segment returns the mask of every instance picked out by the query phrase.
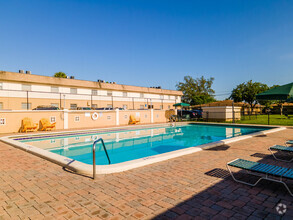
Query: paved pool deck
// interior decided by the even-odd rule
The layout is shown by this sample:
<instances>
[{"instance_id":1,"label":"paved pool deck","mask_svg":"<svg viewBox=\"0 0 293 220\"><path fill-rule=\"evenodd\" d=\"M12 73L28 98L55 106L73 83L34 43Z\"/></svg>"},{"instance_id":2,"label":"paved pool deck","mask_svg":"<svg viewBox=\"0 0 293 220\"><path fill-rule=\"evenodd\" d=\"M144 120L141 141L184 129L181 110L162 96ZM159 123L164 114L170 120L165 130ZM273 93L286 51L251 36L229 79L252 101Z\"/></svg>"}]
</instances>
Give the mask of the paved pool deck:
<instances>
[{"instance_id":1,"label":"paved pool deck","mask_svg":"<svg viewBox=\"0 0 293 220\"><path fill-rule=\"evenodd\" d=\"M63 170L62 167L18 149L0 142L0 219L140 219L278 219L293 219L293 199L282 185L275 183L263 181L255 187L251 187L234 182L226 170L226 163L236 158L240 158L293 168L293 163L276 162L271 156L267 148L275 144L283 144L286 139L293 139L293 126L279 132L262 135L226 145L205 150L121 173L101 175L95 180ZM285 204L288 209L284 215L277 214L276 207L279 203Z\"/></svg>"}]
</instances>

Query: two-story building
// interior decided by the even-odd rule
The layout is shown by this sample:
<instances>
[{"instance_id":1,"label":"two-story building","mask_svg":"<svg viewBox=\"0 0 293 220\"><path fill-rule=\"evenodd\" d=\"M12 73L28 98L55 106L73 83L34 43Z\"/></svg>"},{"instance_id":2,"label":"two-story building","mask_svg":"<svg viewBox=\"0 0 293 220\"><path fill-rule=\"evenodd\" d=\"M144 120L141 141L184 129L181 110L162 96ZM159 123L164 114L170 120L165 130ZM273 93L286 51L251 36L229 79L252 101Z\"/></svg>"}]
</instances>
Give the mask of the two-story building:
<instances>
[{"instance_id":1,"label":"two-story building","mask_svg":"<svg viewBox=\"0 0 293 220\"><path fill-rule=\"evenodd\" d=\"M0 71L0 110L30 110L40 105L55 106L61 109L75 109L79 107L104 108L142 109L147 109L151 108L158 109L172 109L174 103L181 102L182 91L142 87L136 86L124 85L113 83L98 82L66 78L60 78L45 76L14 72Z\"/></svg>"}]
</instances>

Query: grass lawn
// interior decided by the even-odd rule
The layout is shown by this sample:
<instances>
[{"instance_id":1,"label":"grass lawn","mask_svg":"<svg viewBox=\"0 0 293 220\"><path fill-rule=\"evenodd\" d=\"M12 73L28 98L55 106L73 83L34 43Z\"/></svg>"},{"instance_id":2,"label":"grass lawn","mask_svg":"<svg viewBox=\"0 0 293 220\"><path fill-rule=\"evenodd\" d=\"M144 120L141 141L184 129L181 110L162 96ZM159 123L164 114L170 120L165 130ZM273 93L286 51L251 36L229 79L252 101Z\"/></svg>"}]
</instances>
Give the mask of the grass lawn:
<instances>
[{"instance_id":1,"label":"grass lawn","mask_svg":"<svg viewBox=\"0 0 293 220\"><path fill-rule=\"evenodd\" d=\"M266 115L257 115L257 117L255 116L251 116L249 120L249 116L241 117L243 118L239 121L236 121L236 123L245 124L261 124L268 125L268 116ZM270 125L278 125L289 126L293 126L293 115L289 115L290 119L289 119L283 115L270 115Z\"/></svg>"}]
</instances>

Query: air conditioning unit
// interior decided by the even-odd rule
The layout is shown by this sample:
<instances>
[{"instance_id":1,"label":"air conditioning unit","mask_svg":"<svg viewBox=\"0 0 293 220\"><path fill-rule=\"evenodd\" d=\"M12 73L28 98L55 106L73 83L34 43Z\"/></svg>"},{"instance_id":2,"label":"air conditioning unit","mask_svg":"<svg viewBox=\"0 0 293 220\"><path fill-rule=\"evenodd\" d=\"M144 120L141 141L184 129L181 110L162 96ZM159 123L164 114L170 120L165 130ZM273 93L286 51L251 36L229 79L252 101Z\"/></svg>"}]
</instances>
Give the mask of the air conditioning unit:
<instances>
[{"instance_id":1,"label":"air conditioning unit","mask_svg":"<svg viewBox=\"0 0 293 220\"><path fill-rule=\"evenodd\" d=\"M74 76L70 76L70 79L75 79L75 77Z\"/></svg>"},{"instance_id":2,"label":"air conditioning unit","mask_svg":"<svg viewBox=\"0 0 293 220\"><path fill-rule=\"evenodd\" d=\"M26 74L31 74L31 71L26 71Z\"/></svg>"},{"instance_id":3,"label":"air conditioning unit","mask_svg":"<svg viewBox=\"0 0 293 220\"><path fill-rule=\"evenodd\" d=\"M19 73L24 73L24 70L19 70Z\"/></svg>"}]
</instances>

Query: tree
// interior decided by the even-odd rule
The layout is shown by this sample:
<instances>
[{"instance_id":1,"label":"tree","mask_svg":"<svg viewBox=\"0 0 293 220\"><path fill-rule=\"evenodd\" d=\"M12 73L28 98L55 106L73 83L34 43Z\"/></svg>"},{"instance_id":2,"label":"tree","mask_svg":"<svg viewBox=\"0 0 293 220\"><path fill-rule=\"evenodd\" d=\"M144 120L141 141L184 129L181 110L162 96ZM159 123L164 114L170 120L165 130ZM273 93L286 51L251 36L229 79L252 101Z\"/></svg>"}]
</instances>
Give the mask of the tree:
<instances>
[{"instance_id":1,"label":"tree","mask_svg":"<svg viewBox=\"0 0 293 220\"><path fill-rule=\"evenodd\" d=\"M203 76L195 79L190 76L185 76L184 78L184 82L179 82L176 86L177 90L179 90L183 92L182 101L190 104L193 105L203 104L216 101L212 95L216 92L211 88L214 80L214 78L212 77L206 80Z\"/></svg>"},{"instance_id":2,"label":"tree","mask_svg":"<svg viewBox=\"0 0 293 220\"><path fill-rule=\"evenodd\" d=\"M54 75L54 77L61 78L67 78L67 75L63 72L56 72Z\"/></svg>"},{"instance_id":3,"label":"tree","mask_svg":"<svg viewBox=\"0 0 293 220\"><path fill-rule=\"evenodd\" d=\"M245 83L242 83L236 86L232 91L230 98L231 99L235 102L239 102L244 101L250 105L250 113L252 113L255 106L258 102L256 99L256 95L265 91L269 89L269 87L265 84L263 84L259 82L252 82L252 80L249 81Z\"/></svg>"}]
</instances>

